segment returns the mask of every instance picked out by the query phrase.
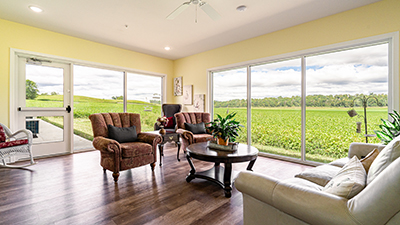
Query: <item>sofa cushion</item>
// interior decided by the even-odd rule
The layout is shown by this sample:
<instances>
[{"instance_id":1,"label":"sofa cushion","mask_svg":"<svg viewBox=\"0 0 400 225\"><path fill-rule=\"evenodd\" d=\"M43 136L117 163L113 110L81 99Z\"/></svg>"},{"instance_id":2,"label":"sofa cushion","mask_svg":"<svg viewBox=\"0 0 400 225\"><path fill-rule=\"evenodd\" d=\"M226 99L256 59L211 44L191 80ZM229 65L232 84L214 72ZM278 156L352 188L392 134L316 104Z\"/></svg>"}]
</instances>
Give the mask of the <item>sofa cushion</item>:
<instances>
[{"instance_id":1,"label":"sofa cushion","mask_svg":"<svg viewBox=\"0 0 400 225\"><path fill-rule=\"evenodd\" d=\"M193 133L194 134L206 134L206 131L204 122L203 122L196 124L184 123L185 127L185 129Z\"/></svg>"},{"instance_id":2,"label":"sofa cushion","mask_svg":"<svg viewBox=\"0 0 400 225\"><path fill-rule=\"evenodd\" d=\"M121 143L122 157L125 158L129 158L134 157L151 154L152 152L152 145L148 144L149 143L137 142L132 142L128 143Z\"/></svg>"},{"instance_id":3,"label":"sofa cushion","mask_svg":"<svg viewBox=\"0 0 400 225\"><path fill-rule=\"evenodd\" d=\"M343 158L341 158L334 161L328 164L330 165L339 167L343 167L349 160L349 158L347 157Z\"/></svg>"},{"instance_id":4,"label":"sofa cushion","mask_svg":"<svg viewBox=\"0 0 400 225\"><path fill-rule=\"evenodd\" d=\"M328 165L324 165L309 169L308 169L294 176L296 177L305 179L315 183L319 185L324 186L339 172L341 168L336 166Z\"/></svg>"},{"instance_id":5,"label":"sofa cushion","mask_svg":"<svg viewBox=\"0 0 400 225\"><path fill-rule=\"evenodd\" d=\"M343 167L338 173L323 189L323 191L329 193L349 199L357 194L365 187L366 181L366 173L364 168L362 164L355 155L347 164L343 166Z\"/></svg>"},{"instance_id":6,"label":"sofa cushion","mask_svg":"<svg viewBox=\"0 0 400 225\"><path fill-rule=\"evenodd\" d=\"M111 125L107 125L108 130L109 134L108 135L110 139L113 139L119 142L120 143L133 142L137 140L136 126L126 127L116 127Z\"/></svg>"},{"instance_id":7,"label":"sofa cushion","mask_svg":"<svg viewBox=\"0 0 400 225\"><path fill-rule=\"evenodd\" d=\"M387 167L400 156L400 136L399 136L394 139L380 152L376 158L372 163L369 169L368 175L367 178L367 184L369 184Z\"/></svg>"},{"instance_id":8,"label":"sofa cushion","mask_svg":"<svg viewBox=\"0 0 400 225\"><path fill-rule=\"evenodd\" d=\"M366 172L367 174L368 172L370 167L373 162L378 155L379 154L379 150L377 149L375 149L369 153L366 157L360 160L360 161L362 164Z\"/></svg>"}]
</instances>

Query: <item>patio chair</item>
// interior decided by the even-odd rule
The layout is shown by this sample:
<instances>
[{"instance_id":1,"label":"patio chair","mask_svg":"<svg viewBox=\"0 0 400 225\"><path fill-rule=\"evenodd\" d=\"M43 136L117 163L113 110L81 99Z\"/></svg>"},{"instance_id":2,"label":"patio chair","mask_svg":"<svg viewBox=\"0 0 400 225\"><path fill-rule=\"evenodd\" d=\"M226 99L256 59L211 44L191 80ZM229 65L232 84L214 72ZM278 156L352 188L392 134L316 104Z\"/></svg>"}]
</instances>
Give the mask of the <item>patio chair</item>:
<instances>
[{"instance_id":1,"label":"patio chair","mask_svg":"<svg viewBox=\"0 0 400 225\"><path fill-rule=\"evenodd\" d=\"M36 164L34 161L32 151L32 144L33 136L31 131L26 129L22 129L12 133L9 128L4 125L0 123L0 167L15 168L21 168L29 166ZM14 156L15 155L26 155L30 157L30 162L31 163L17 166L8 165L5 160Z\"/></svg>"}]
</instances>

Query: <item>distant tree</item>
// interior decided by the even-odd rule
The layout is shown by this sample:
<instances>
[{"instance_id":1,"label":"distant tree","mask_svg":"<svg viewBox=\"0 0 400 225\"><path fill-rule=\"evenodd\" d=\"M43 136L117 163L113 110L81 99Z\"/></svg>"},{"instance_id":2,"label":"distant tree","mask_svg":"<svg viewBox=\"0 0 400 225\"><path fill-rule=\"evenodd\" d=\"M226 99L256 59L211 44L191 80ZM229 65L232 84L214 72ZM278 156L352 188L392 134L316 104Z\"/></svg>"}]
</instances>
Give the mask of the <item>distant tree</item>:
<instances>
[{"instance_id":1,"label":"distant tree","mask_svg":"<svg viewBox=\"0 0 400 225\"><path fill-rule=\"evenodd\" d=\"M58 95L58 93L54 91L50 93L52 94L50 95Z\"/></svg>"},{"instance_id":2,"label":"distant tree","mask_svg":"<svg viewBox=\"0 0 400 225\"><path fill-rule=\"evenodd\" d=\"M38 87L36 83L28 79L26 81L26 99L34 99L38 96L39 92L39 91Z\"/></svg>"},{"instance_id":3,"label":"distant tree","mask_svg":"<svg viewBox=\"0 0 400 225\"><path fill-rule=\"evenodd\" d=\"M123 96L112 96L112 99L115 100L123 100Z\"/></svg>"}]
</instances>

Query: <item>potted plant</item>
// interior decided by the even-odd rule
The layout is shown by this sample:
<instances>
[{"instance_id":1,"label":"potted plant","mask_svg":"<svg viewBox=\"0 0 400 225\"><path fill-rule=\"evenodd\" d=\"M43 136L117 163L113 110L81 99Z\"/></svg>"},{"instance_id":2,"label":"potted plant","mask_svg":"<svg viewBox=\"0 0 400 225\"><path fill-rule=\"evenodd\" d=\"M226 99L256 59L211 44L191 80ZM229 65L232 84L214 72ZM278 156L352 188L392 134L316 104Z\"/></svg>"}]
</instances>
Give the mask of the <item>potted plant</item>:
<instances>
[{"instance_id":1,"label":"potted plant","mask_svg":"<svg viewBox=\"0 0 400 225\"><path fill-rule=\"evenodd\" d=\"M396 137L400 135L400 116L397 111L393 110L395 111L393 113L389 113L390 116L393 120L393 122L390 121L385 119L380 120L384 123L378 126L382 129L379 131L376 130L374 131L378 138L381 139L382 143L386 145L387 144Z\"/></svg>"},{"instance_id":2,"label":"potted plant","mask_svg":"<svg viewBox=\"0 0 400 225\"><path fill-rule=\"evenodd\" d=\"M229 141L234 142L235 142L236 138L239 134L238 133L241 129L242 125L237 121L234 118L236 114L236 112L234 112L229 114L224 117L223 117L218 114L216 119L215 120L207 124L210 124L209 130L212 131L213 137L217 139L217 144L221 145L225 145L225 146L229 144Z\"/></svg>"}]
</instances>

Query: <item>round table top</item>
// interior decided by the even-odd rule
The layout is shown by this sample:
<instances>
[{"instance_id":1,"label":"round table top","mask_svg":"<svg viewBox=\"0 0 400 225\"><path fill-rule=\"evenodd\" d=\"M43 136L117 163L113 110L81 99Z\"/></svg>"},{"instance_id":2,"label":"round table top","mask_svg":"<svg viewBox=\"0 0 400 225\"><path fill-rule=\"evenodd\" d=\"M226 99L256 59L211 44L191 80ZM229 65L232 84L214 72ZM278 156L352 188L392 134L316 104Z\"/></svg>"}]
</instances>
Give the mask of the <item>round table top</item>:
<instances>
[{"instance_id":1,"label":"round table top","mask_svg":"<svg viewBox=\"0 0 400 225\"><path fill-rule=\"evenodd\" d=\"M227 151L209 148L207 145L207 142L199 142L201 143L196 143L188 146L186 150L187 150L188 155L194 158L200 159L202 160L215 162L216 161L221 161L240 162L249 161L257 157L259 151L255 147L244 144L239 144L237 151Z\"/></svg>"}]
</instances>

